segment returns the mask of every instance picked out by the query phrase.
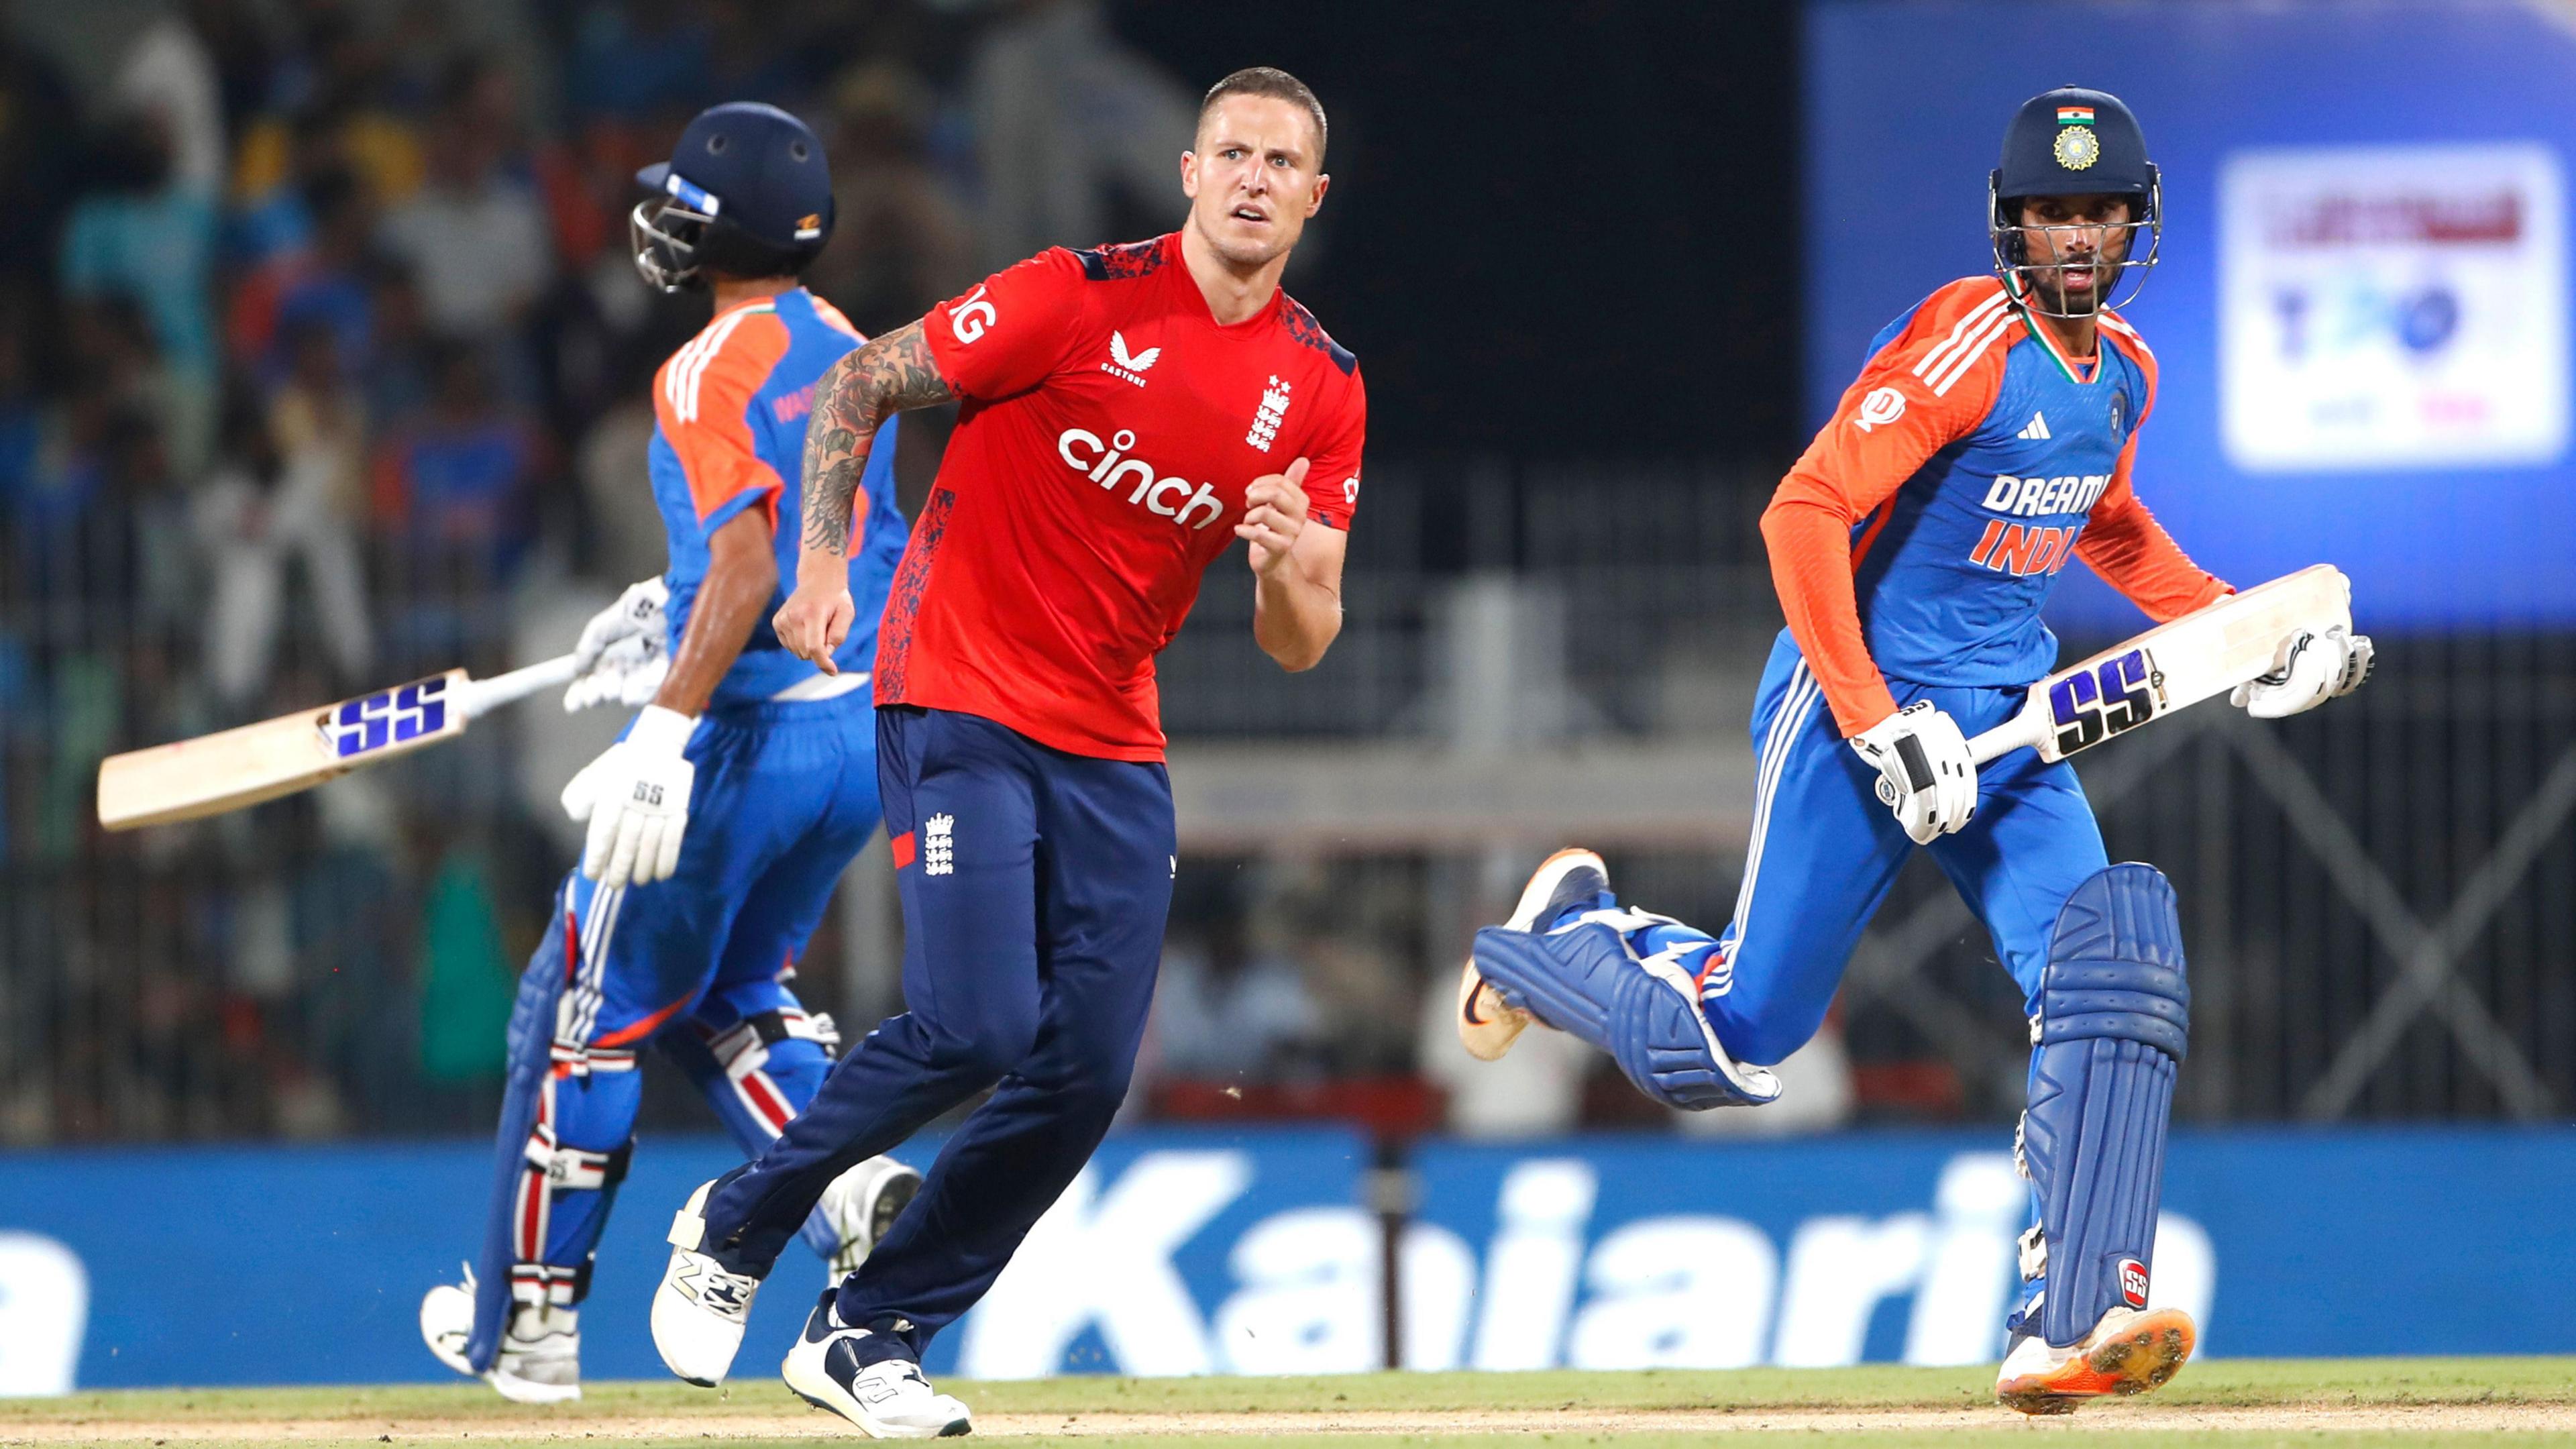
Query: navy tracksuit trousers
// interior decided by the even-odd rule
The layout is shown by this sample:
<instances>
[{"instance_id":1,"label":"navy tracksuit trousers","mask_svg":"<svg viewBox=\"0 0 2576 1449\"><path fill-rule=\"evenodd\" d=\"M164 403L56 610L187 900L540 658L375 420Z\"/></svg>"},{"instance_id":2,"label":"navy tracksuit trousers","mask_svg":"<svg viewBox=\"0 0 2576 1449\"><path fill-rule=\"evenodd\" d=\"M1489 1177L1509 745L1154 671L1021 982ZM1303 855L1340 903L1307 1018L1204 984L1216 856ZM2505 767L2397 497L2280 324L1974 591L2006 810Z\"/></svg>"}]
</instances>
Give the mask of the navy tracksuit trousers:
<instances>
[{"instance_id":1,"label":"navy tracksuit trousers","mask_svg":"<svg viewBox=\"0 0 2576 1449\"><path fill-rule=\"evenodd\" d=\"M709 1248L730 1270L764 1276L833 1178L862 1160L897 1147L923 1125L987 1087L999 1086L940 1152L918 1197L839 1292L844 1323L909 1319L901 1337L915 1353L984 1294L1034 1224L1088 1161L1124 1097L1150 1007L1177 863L1173 805L1164 766L1067 755L976 715L892 705L878 710L879 779L907 934L903 976L908 1011L884 1022L842 1058L811 1103L759 1157L722 1180L704 1208Z\"/></svg>"}]
</instances>

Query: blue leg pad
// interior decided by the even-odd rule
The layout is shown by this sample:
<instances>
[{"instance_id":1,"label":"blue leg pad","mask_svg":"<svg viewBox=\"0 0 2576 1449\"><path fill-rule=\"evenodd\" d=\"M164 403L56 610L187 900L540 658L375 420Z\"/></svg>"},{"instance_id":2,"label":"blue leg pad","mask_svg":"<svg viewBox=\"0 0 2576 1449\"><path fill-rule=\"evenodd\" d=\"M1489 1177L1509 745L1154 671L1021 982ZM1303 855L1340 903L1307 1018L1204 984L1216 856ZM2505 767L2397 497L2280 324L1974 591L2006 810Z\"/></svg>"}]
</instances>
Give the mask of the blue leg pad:
<instances>
[{"instance_id":1,"label":"blue leg pad","mask_svg":"<svg viewBox=\"0 0 2576 1449\"><path fill-rule=\"evenodd\" d=\"M2043 976L2028 1106L2017 1149L2038 1200L2042 1250L2025 1252L2025 1277L2046 1279L2037 1328L2054 1347L2078 1343L2112 1307L2144 1308L2160 1200L2162 1167L2176 1071L2187 1050L2188 986L2175 896L2169 881L2152 867L2131 863L2111 866L2078 885L2058 915Z\"/></svg>"},{"instance_id":2,"label":"blue leg pad","mask_svg":"<svg viewBox=\"0 0 2576 1449\"><path fill-rule=\"evenodd\" d=\"M1690 975L1662 953L1642 961L1612 925L1589 921L1543 935L1497 927L1478 931L1472 952L1478 970L1508 1004L1609 1053L1624 1074L1647 1096L1668 1106L1691 1109L1768 1103L1778 1097L1779 1084L1768 1072L1732 1062L1702 1015Z\"/></svg>"},{"instance_id":3,"label":"blue leg pad","mask_svg":"<svg viewBox=\"0 0 2576 1449\"><path fill-rule=\"evenodd\" d=\"M514 1304L542 1302L569 1308L587 1293L591 1260L618 1184L626 1174L641 1088L629 1054L604 1055L599 1064L577 1059L558 1074L555 1051L560 1005L571 974L562 930L549 930L521 978L506 1036L504 1098L495 1140L494 1182L474 1271L475 1316L465 1355L478 1372L492 1367ZM558 897L556 920L564 920L565 898Z\"/></svg>"}]
</instances>

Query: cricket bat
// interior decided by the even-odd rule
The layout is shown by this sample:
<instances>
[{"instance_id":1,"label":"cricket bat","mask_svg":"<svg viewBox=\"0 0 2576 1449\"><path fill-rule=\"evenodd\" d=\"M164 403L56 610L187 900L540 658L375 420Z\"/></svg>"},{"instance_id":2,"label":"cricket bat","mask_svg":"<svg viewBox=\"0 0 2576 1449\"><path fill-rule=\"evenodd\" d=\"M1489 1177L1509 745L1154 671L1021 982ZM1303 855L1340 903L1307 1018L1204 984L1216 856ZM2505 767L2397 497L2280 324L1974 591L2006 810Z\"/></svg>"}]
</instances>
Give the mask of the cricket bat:
<instances>
[{"instance_id":1,"label":"cricket bat","mask_svg":"<svg viewBox=\"0 0 2576 1449\"><path fill-rule=\"evenodd\" d=\"M514 700L569 683L575 672L575 656L566 655L478 681L460 669L315 709L201 737L111 756L99 768L97 806L100 823L111 831L216 815L299 792L345 774L462 735L470 721Z\"/></svg>"},{"instance_id":2,"label":"cricket bat","mask_svg":"<svg viewBox=\"0 0 2576 1449\"><path fill-rule=\"evenodd\" d=\"M2025 745L2051 763L2279 668L2284 645L2302 632L2321 634L2331 628L2351 629L2349 579L2337 568L2321 563L2218 601L2046 677L2032 688L2027 702L2014 717L1968 741L1971 756L1980 766Z\"/></svg>"}]
</instances>

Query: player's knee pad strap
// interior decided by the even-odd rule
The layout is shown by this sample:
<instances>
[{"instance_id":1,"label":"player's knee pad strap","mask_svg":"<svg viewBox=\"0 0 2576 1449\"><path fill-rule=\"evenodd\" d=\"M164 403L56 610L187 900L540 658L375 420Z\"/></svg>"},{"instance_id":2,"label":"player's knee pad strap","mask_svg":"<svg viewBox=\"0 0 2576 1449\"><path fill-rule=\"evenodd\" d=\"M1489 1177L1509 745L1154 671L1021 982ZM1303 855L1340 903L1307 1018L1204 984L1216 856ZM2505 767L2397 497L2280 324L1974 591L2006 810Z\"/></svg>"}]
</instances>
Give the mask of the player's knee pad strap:
<instances>
[{"instance_id":1,"label":"player's knee pad strap","mask_svg":"<svg viewBox=\"0 0 2576 1449\"><path fill-rule=\"evenodd\" d=\"M2162 1163L2176 1070L2187 1049L2188 988L2175 897L2168 880L2150 866L2122 863L2088 878L2070 895L2057 920L2043 977L2028 1108L2017 1140L2017 1155L2040 1201L2040 1240L2025 1245L2023 1275L2048 1279L2038 1326L2054 1346L2074 1344L2113 1306L2144 1307L2160 1196Z\"/></svg>"},{"instance_id":2,"label":"player's knee pad strap","mask_svg":"<svg viewBox=\"0 0 2576 1449\"><path fill-rule=\"evenodd\" d=\"M1544 935L1501 928L1480 930L1473 946L1477 968L1510 1005L1605 1051L1639 1090L1664 1105L1690 1109L1766 1103L1778 1097L1779 1084L1768 1072L1735 1064L1724 1051L1698 1007L1696 990L1687 972L1666 961L1661 972L1630 950L1621 934L1606 924L1590 923Z\"/></svg>"}]
</instances>

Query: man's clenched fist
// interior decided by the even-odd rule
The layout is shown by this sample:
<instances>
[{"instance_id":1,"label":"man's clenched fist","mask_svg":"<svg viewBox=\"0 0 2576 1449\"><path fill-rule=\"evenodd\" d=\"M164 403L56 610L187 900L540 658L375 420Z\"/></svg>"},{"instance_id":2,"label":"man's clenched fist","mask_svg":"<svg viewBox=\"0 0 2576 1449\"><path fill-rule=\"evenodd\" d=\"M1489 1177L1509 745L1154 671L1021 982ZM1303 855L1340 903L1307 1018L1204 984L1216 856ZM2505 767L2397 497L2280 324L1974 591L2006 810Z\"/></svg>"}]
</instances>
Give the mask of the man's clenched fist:
<instances>
[{"instance_id":1,"label":"man's clenched fist","mask_svg":"<svg viewBox=\"0 0 2576 1449\"><path fill-rule=\"evenodd\" d=\"M773 620L773 630L789 652L816 665L826 675L840 674L833 655L847 638L855 618L855 605L844 578L837 582L810 584L801 579Z\"/></svg>"},{"instance_id":2,"label":"man's clenched fist","mask_svg":"<svg viewBox=\"0 0 2576 1449\"><path fill-rule=\"evenodd\" d=\"M1308 498L1302 486L1309 468L1309 459L1300 456L1283 473L1261 476L1247 488L1245 517L1234 528L1238 536L1249 541L1249 564L1257 576L1272 577L1287 562L1294 542L1307 524Z\"/></svg>"}]
</instances>

